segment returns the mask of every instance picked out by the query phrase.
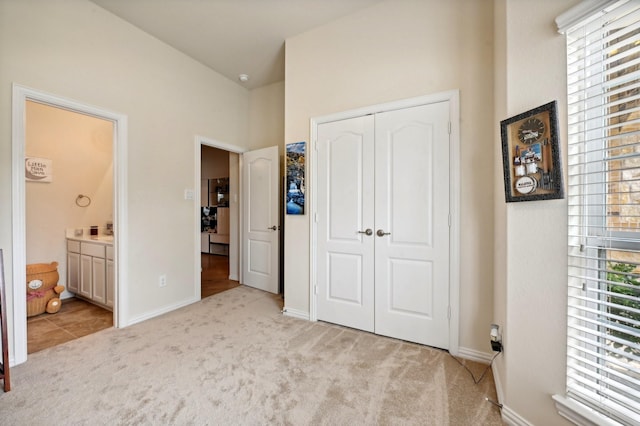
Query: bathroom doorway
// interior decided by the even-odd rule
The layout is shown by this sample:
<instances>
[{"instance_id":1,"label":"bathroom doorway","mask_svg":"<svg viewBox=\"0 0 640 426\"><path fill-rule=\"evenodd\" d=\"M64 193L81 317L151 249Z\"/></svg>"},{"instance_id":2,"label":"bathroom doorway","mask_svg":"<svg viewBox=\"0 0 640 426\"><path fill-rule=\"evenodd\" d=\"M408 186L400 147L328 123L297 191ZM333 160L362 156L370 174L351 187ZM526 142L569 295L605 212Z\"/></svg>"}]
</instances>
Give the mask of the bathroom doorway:
<instances>
[{"instance_id":1,"label":"bathroom doorway","mask_svg":"<svg viewBox=\"0 0 640 426\"><path fill-rule=\"evenodd\" d=\"M25 191L25 212L27 279L27 352L30 354L113 326L114 263L113 254L113 121L29 100L26 102L25 141L26 174ZM52 271L43 285L39 280L44 269ZM59 277L55 291L46 290L54 285L56 268Z\"/></svg>"},{"instance_id":2,"label":"bathroom doorway","mask_svg":"<svg viewBox=\"0 0 640 426\"><path fill-rule=\"evenodd\" d=\"M111 238L113 243L112 261L109 270L113 278L113 311L111 315L113 326L119 327L127 325L127 272L126 263L128 242L127 233L127 116L61 97L14 84L12 100L12 238L13 242L12 257L12 289L13 309L11 313L13 321L13 344L9 349L14 361L13 365L18 365L27 361L27 302L25 294L27 255L26 204L26 174L25 169L27 130L27 102L31 101L57 108L105 120L112 123L112 196L113 200L112 209L114 234ZM74 199L65 201L69 203L88 201L77 194ZM62 230L58 240L64 245L66 231ZM56 213L48 209L37 213L43 216ZM57 182L55 173L55 163L51 163L53 182ZM76 175L76 179L83 178Z\"/></svg>"}]
</instances>

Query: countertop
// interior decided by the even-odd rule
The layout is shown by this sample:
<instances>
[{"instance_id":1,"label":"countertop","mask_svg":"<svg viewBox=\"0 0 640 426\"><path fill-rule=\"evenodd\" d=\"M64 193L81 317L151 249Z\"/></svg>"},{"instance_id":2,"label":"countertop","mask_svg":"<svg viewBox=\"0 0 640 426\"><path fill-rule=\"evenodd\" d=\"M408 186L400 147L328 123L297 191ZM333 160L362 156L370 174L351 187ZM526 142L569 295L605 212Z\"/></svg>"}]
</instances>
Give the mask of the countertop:
<instances>
[{"instance_id":1,"label":"countertop","mask_svg":"<svg viewBox=\"0 0 640 426\"><path fill-rule=\"evenodd\" d=\"M98 236L91 236L89 228L73 228L66 230L66 238L69 240L84 242L88 242L106 245L113 245L114 240L114 236L105 234L103 229L99 229ZM82 229L82 235L77 235L76 231Z\"/></svg>"}]
</instances>

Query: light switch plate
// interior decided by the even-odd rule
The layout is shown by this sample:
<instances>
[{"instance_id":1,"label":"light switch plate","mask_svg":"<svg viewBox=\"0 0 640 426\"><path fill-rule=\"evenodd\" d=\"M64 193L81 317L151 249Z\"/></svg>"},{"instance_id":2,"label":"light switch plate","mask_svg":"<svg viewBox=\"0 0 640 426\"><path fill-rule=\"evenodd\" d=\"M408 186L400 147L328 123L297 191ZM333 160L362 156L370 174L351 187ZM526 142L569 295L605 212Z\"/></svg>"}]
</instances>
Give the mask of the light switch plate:
<instances>
[{"instance_id":1,"label":"light switch plate","mask_svg":"<svg viewBox=\"0 0 640 426\"><path fill-rule=\"evenodd\" d=\"M184 192L184 199L187 200L194 200L194 190L190 189L185 189Z\"/></svg>"}]
</instances>

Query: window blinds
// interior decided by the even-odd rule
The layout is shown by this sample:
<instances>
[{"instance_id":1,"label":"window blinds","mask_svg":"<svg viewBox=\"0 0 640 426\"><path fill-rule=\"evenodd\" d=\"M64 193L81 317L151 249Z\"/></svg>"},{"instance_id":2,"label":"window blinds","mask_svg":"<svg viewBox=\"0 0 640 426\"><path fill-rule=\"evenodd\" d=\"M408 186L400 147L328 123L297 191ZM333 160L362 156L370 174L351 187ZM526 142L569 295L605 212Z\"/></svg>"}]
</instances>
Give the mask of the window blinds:
<instances>
[{"instance_id":1,"label":"window blinds","mask_svg":"<svg viewBox=\"0 0 640 426\"><path fill-rule=\"evenodd\" d=\"M640 417L640 1L618 1L578 23L566 31L567 49L568 105L568 202L569 241L567 384L567 395L605 415L625 424L637 424Z\"/></svg>"}]
</instances>

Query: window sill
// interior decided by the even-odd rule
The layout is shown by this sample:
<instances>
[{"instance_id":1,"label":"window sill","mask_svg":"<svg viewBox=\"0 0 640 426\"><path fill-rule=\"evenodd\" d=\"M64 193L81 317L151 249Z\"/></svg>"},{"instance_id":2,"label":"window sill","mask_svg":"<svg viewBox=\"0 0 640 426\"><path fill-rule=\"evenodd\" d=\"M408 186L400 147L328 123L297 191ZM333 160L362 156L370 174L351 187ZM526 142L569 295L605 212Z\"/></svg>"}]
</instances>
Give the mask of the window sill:
<instances>
[{"instance_id":1,"label":"window sill","mask_svg":"<svg viewBox=\"0 0 640 426\"><path fill-rule=\"evenodd\" d=\"M559 414L573 423L578 425L591 426L600 426L604 425L611 426L619 426L619 423L598 413L586 406L576 401L560 395L553 395L552 397L555 402L556 408Z\"/></svg>"}]
</instances>

